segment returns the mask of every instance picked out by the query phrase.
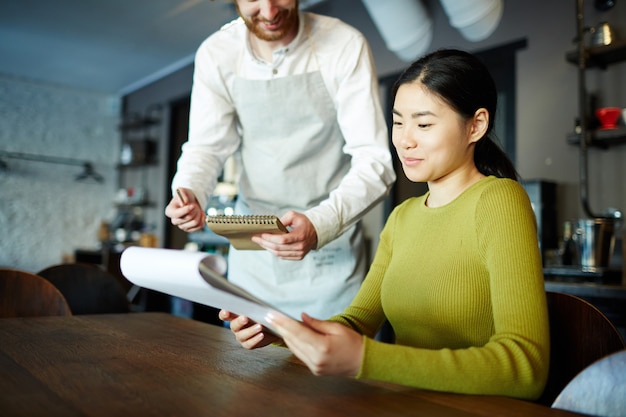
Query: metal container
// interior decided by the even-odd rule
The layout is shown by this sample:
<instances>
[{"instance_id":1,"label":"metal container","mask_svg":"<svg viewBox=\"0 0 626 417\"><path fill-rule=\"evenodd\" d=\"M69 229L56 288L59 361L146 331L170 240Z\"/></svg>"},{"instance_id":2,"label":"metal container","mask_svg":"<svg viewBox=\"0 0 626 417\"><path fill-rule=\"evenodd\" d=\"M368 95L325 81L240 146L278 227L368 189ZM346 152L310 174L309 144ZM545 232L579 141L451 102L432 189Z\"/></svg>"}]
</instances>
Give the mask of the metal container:
<instances>
[{"instance_id":1,"label":"metal container","mask_svg":"<svg viewBox=\"0 0 626 417\"><path fill-rule=\"evenodd\" d=\"M613 29L607 22L601 22L595 27L591 29L592 35L591 42L592 46L604 46L612 44L614 40L615 36Z\"/></svg>"},{"instance_id":2,"label":"metal container","mask_svg":"<svg viewBox=\"0 0 626 417\"><path fill-rule=\"evenodd\" d=\"M593 219L583 219L576 221L575 238L577 244L580 264L583 271L594 271L600 268L605 268L609 266L615 242L615 220L608 218L597 218Z\"/></svg>"}]
</instances>

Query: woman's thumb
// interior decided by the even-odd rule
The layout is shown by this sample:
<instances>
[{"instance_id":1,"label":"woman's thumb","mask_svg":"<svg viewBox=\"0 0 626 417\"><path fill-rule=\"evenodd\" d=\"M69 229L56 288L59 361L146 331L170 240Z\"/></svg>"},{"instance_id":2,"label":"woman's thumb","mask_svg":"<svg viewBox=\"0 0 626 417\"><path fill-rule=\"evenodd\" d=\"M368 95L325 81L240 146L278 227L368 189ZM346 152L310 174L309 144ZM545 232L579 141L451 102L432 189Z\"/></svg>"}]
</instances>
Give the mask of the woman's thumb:
<instances>
[{"instance_id":1,"label":"woman's thumb","mask_svg":"<svg viewBox=\"0 0 626 417\"><path fill-rule=\"evenodd\" d=\"M312 317L305 313L301 315L303 323L313 330L319 333L324 334L328 334L331 327L332 327L332 323L325 320L320 320Z\"/></svg>"}]
</instances>

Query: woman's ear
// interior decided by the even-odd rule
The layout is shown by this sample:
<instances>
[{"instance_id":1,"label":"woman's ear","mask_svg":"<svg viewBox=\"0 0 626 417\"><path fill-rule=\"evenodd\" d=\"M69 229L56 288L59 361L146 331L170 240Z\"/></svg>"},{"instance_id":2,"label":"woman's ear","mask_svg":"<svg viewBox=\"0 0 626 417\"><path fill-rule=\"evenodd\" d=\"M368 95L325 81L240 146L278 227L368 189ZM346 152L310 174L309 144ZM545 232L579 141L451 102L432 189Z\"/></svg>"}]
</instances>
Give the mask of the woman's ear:
<instances>
[{"instance_id":1,"label":"woman's ear","mask_svg":"<svg viewBox=\"0 0 626 417\"><path fill-rule=\"evenodd\" d=\"M489 115L488 111L484 108L479 108L475 113L471 121L470 138L470 143L474 143L480 140L484 136L487 131L489 124Z\"/></svg>"}]
</instances>

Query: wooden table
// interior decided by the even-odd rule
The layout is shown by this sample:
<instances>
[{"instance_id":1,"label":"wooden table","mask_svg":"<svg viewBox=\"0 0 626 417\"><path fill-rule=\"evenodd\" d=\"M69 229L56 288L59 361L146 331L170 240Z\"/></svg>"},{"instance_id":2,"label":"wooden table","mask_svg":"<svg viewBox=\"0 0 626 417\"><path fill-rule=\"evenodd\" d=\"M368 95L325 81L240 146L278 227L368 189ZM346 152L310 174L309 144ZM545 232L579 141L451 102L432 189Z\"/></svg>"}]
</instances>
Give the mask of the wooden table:
<instances>
[{"instance_id":1,"label":"wooden table","mask_svg":"<svg viewBox=\"0 0 626 417\"><path fill-rule=\"evenodd\" d=\"M0 319L0 414L4 417L20 415L29 416L270 416L290 417L323 416L430 416L571 416L575 414L509 398L438 393L387 384L368 383L347 378L313 376L286 348L274 347L248 351L239 346L229 330L213 325L161 313L129 313L131 314Z\"/></svg>"}]
</instances>

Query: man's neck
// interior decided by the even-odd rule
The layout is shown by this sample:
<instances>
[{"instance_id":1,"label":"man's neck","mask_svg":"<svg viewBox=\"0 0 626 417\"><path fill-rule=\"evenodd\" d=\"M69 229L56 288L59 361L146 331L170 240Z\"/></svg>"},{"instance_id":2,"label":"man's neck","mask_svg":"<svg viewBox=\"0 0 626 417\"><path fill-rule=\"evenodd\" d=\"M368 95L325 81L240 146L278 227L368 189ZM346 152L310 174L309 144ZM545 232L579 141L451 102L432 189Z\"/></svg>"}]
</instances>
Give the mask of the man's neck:
<instances>
[{"instance_id":1,"label":"man's neck","mask_svg":"<svg viewBox=\"0 0 626 417\"><path fill-rule=\"evenodd\" d=\"M294 40L298 33L299 24L298 23L290 33L286 35L281 39L274 41L266 41L259 38L249 32L249 41L252 50L257 57L269 63L273 62L273 52L289 44Z\"/></svg>"}]
</instances>

